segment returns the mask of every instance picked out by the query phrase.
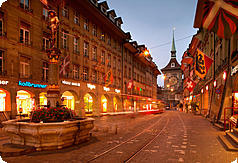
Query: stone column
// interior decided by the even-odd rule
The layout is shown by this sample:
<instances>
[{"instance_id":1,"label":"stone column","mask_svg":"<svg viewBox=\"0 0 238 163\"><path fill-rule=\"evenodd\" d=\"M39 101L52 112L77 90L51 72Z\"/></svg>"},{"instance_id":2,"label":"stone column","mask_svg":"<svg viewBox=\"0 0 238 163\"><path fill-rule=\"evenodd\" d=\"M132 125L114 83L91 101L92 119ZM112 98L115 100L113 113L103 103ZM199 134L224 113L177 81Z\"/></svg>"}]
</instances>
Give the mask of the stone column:
<instances>
[{"instance_id":1,"label":"stone column","mask_svg":"<svg viewBox=\"0 0 238 163\"><path fill-rule=\"evenodd\" d=\"M11 103L11 118L14 119L16 118L17 113L16 100L17 92L15 88L10 88L10 93L11 97L10 95Z\"/></svg>"}]
</instances>

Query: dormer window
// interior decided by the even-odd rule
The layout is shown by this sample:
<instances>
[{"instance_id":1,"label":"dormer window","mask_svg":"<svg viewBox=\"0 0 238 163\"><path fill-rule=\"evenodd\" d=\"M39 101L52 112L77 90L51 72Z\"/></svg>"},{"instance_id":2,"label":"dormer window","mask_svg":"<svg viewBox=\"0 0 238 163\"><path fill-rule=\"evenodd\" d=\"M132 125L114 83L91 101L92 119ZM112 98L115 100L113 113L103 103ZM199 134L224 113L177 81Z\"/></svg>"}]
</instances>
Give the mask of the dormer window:
<instances>
[{"instance_id":1,"label":"dormer window","mask_svg":"<svg viewBox=\"0 0 238 163\"><path fill-rule=\"evenodd\" d=\"M121 23L117 21L117 26L120 27L121 27Z\"/></svg>"},{"instance_id":2,"label":"dormer window","mask_svg":"<svg viewBox=\"0 0 238 163\"><path fill-rule=\"evenodd\" d=\"M110 14L109 16L110 20L112 20L114 23L115 19L114 21L114 16Z\"/></svg>"},{"instance_id":3,"label":"dormer window","mask_svg":"<svg viewBox=\"0 0 238 163\"><path fill-rule=\"evenodd\" d=\"M103 6L101 6L101 11L105 14L107 14L107 11L105 7Z\"/></svg>"},{"instance_id":4,"label":"dormer window","mask_svg":"<svg viewBox=\"0 0 238 163\"><path fill-rule=\"evenodd\" d=\"M175 63L171 63L171 67L175 67Z\"/></svg>"},{"instance_id":5,"label":"dormer window","mask_svg":"<svg viewBox=\"0 0 238 163\"><path fill-rule=\"evenodd\" d=\"M91 1L95 6L99 6L98 5L97 1L99 0L91 0Z\"/></svg>"}]
</instances>

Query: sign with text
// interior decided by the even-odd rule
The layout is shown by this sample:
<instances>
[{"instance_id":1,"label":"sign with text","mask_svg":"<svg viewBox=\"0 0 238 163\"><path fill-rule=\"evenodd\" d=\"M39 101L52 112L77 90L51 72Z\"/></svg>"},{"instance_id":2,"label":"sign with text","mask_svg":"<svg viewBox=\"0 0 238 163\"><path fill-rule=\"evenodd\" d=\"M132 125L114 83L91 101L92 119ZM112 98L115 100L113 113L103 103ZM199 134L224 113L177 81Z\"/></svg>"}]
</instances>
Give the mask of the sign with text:
<instances>
[{"instance_id":1,"label":"sign with text","mask_svg":"<svg viewBox=\"0 0 238 163\"><path fill-rule=\"evenodd\" d=\"M62 83L63 84L67 85L78 86L79 88L80 84L81 83L72 82L63 80Z\"/></svg>"},{"instance_id":2,"label":"sign with text","mask_svg":"<svg viewBox=\"0 0 238 163\"><path fill-rule=\"evenodd\" d=\"M19 81L18 84L20 86L27 87L40 88L46 88L47 86L48 85L38 84L33 83L26 81L27 82Z\"/></svg>"}]
</instances>

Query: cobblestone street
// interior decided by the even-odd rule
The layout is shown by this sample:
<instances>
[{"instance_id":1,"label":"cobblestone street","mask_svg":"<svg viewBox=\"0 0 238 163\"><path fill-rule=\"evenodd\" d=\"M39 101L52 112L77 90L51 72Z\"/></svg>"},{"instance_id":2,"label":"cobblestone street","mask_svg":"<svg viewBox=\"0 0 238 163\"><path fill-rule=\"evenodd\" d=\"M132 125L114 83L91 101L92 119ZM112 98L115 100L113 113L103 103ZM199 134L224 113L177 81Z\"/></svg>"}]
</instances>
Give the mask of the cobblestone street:
<instances>
[{"instance_id":1,"label":"cobblestone street","mask_svg":"<svg viewBox=\"0 0 238 163\"><path fill-rule=\"evenodd\" d=\"M191 114L182 113L177 111L168 111L162 114L145 114L123 115L98 117L95 121L95 127L90 141L79 146L75 146L58 151L44 152L39 152L17 157L7 157L3 159L9 163L22 162L46 162L117 162L178 162L197 163L201 162L210 163L224 163L234 161L238 154L234 152L227 152L216 137L222 132L215 129L207 120L200 116L195 116Z\"/></svg>"}]
</instances>

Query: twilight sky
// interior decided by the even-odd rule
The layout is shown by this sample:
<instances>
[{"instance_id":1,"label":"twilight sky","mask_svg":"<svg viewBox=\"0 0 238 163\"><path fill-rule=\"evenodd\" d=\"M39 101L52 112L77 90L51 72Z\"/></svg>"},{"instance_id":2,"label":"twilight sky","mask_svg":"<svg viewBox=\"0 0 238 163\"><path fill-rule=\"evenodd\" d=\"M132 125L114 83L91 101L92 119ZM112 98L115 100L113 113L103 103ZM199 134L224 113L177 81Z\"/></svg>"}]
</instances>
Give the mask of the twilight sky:
<instances>
[{"instance_id":1,"label":"twilight sky","mask_svg":"<svg viewBox=\"0 0 238 163\"><path fill-rule=\"evenodd\" d=\"M197 0L107 0L110 9L114 9L117 15L121 17L124 23L122 27L125 32L131 31L132 39L138 42L138 44L145 44L150 51L153 58L159 69L161 69L166 66L170 59L170 54L172 43L172 32L174 26L176 28L175 33L176 46L177 54L177 59L180 64L181 62L181 58L185 50L187 49L192 37L191 35L195 34L197 30L193 28L193 24L195 13L196 8ZM163 85L163 81L161 77L162 76L158 76L158 85ZM187 37L189 37L182 40L178 40Z\"/></svg>"}]
</instances>

